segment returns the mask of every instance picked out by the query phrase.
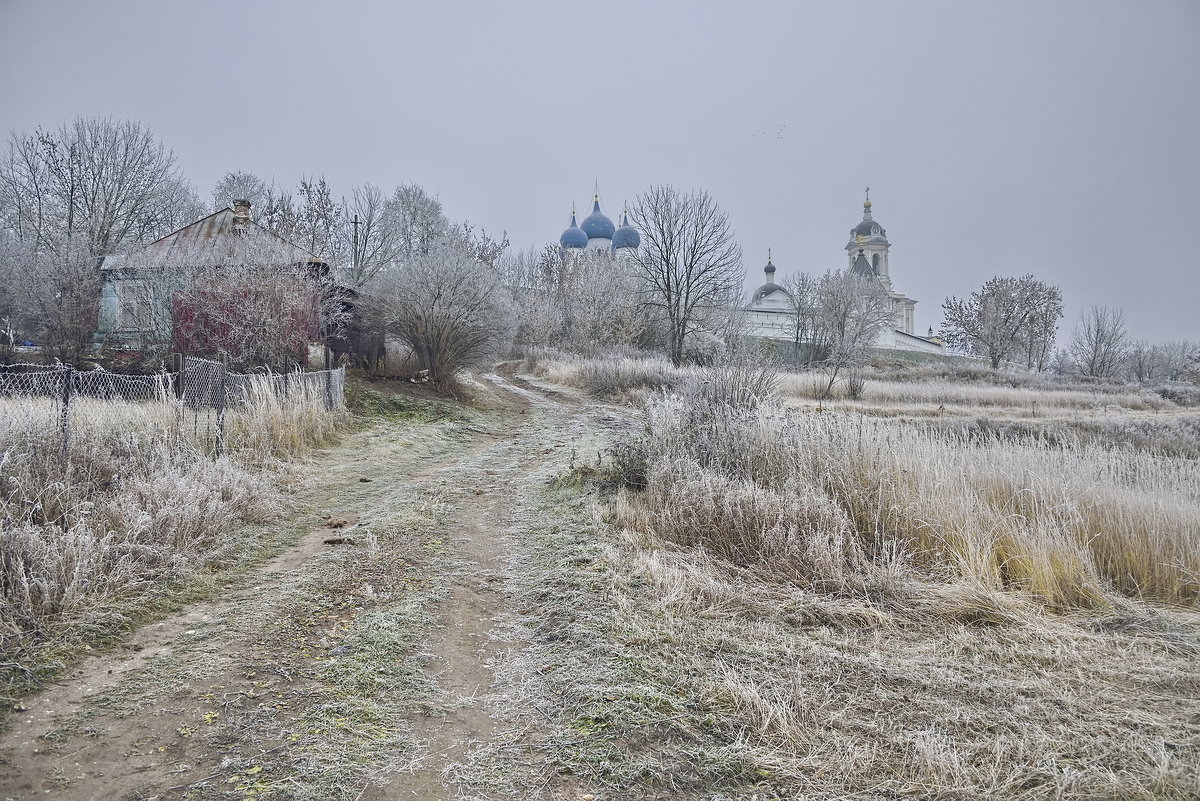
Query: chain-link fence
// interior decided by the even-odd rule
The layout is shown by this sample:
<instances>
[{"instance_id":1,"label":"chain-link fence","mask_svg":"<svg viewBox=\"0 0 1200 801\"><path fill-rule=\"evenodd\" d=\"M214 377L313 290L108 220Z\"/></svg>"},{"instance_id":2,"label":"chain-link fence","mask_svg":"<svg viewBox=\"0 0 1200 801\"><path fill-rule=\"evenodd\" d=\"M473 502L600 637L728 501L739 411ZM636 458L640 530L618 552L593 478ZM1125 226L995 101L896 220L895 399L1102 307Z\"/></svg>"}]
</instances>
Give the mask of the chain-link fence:
<instances>
[{"instance_id":1,"label":"chain-link fence","mask_svg":"<svg viewBox=\"0 0 1200 801\"><path fill-rule=\"evenodd\" d=\"M17 364L0 365L0 459L8 448L18 443L39 449L57 447L65 457L73 437L87 431L134 432L148 428L176 433L217 457L229 446L228 435L230 413L244 418L293 411L297 407L332 412L344 407L345 368L280 374L266 371L240 374L229 371L222 362L189 357L177 360L177 371L146 375L124 375L101 370L79 371L69 366Z\"/></svg>"}]
</instances>

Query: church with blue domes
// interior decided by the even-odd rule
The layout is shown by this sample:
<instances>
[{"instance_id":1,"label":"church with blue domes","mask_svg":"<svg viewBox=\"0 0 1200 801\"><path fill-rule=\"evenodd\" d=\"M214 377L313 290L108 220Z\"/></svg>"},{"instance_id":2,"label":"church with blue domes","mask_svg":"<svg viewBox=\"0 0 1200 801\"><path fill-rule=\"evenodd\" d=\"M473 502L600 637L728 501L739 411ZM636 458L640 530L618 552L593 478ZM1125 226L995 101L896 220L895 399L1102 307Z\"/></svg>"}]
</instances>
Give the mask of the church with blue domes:
<instances>
[{"instance_id":1,"label":"church with blue domes","mask_svg":"<svg viewBox=\"0 0 1200 801\"><path fill-rule=\"evenodd\" d=\"M565 262L587 252L605 252L618 259L631 259L641 244L640 234L629 222L627 208L623 214L619 228L601 209L598 191L594 194L592 212L577 224L576 213L573 207L569 226L560 237L560 252Z\"/></svg>"}]
</instances>

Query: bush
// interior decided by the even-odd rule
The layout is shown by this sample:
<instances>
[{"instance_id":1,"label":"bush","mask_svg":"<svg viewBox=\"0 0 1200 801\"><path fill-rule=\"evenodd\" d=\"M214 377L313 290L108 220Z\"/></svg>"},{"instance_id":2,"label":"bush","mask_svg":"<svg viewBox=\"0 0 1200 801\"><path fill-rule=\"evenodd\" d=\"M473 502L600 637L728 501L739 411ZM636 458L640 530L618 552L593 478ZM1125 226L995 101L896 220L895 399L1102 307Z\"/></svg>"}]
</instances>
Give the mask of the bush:
<instances>
[{"instance_id":1,"label":"bush","mask_svg":"<svg viewBox=\"0 0 1200 801\"><path fill-rule=\"evenodd\" d=\"M1200 386L1192 384L1172 384L1155 387L1152 391L1160 397L1177 405L1189 407L1200 406Z\"/></svg>"}]
</instances>

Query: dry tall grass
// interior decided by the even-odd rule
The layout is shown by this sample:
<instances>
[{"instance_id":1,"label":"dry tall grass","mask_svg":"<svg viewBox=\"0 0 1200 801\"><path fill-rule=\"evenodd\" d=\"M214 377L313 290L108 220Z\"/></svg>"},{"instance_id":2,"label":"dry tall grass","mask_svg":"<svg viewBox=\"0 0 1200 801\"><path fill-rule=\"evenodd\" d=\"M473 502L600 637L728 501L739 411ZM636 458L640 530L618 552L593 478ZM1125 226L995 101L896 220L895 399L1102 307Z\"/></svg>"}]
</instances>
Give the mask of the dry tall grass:
<instances>
[{"instance_id":1,"label":"dry tall grass","mask_svg":"<svg viewBox=\"0 0 1200 801\"><path fill-rule=\"evenodd\" d=\"M1200 668L1200 450L1196 414L1138 390L1019 386L984 380L868 381L869 400L797 404L799 377L783 375L780 398L746 406L691 371L662 377L667 391L624 391L646 400L644 424L613 448L613 473L625 486L603 513L619 529L581 571L566 614L589 626L558 652L538 653L541 662L565 662L564 705L583 721L603 720L613 743L601 754L585 753L573 767L584 776L590 768L622 798L652 775L672 798L803 798L1051 799L1190 799L1200 797ZM541 361L548 377L579 386L587 382L577 362L562 356ZM593 590L594 561L609 568L609 582ZM548 580L562 583L572 561L565 556ZM598 664L609 672L587 685Z\"/></svg>"},{"instance_id":2,"label":"dry tall grass","mask_svg":"<svg viewBox=\"0 0 1200 801\"><path fill-rule=\"evenodd\" d=\"M1118 410L1160 411L1175 407L1155 393L1111 388L1043 389L936 377L927 381L870 381L863 404L839 404L818 413L764 406L752 411L720 393L733 387L730 377L697 368L679 370L645 359L581 359L560 354L541 357L538 367L547 378L610 396L636 394L648 400L646 435L616 448L626 482L646 493L625 499L625 522L666 541L701 547L742 564L758 564L817 584L860 589L900 570L996 592L1014 590L1053 608L1111 608L1121 596L1191 604L1200 596L1200 464L1193 457L1196 423L1189 416L1131 420ZM963 408L1021 409L1027 419L1043 410L1107 409L1104 420L1059 418L1039 425L993 425L981 417L975 425L931 424L860 414L871 404L940 404L952 417ZM805 375L783 374L777 384L781 395L809 397L815 386Z\"/></svg>"},{"instance_id":3,"label":"dry tall grass","mask_svg":"<svg viewBox=\"0 0 1200 801\"><path fill-rule=\"evenodd\" d=\"M991 409L1014 408L1025 410L1098 409L1113 407L1136 410L1170 409L1176 405L1156 394L1135 388L1116 391L1085 387L1073 388L1041 388L1034 386L1008 386L984 383L969 383L940 378L917 382L869 378L861 398L862 404L927 404ZM791 372L781 381L781 393L799 398L817 400L822 383L820 373L795 374Z\"/></svg>"},{"instance_id":4,"label":"dry tall grass","mask_svg":"<svg viewBox=\"0 0 1200 801\"><path fill-rule=\"evenodd\" d=\"M237 533L245 524L269 520L284 510L281 479L288 473L279 460L333 439L342 410L327 410L322 392L281 402L265 384L254 391L246 405L228 412L228 455L216 461L195 442L184 410L173 401L131 402L77 399L72 408L70 433L64 453L57 406L44 399L7 399L0 406L0 595L0 658L9 687L27 684L40 673L53 670L54 654L111 631L123 621L122 613L163 594L165 584L231 561L248 546Z\"/></svg>"},{"instance_id":5,"label":"dry tall grass","mask_svg":"<svg viewBox=\"0 0 1200 801\"><path fill-rule=\"evenodd\" d=\"M248 388L244 405L234 408L230 414L230 447L245 459L285 458L303 454L314 448L330 444L336 440L345 410L340 408L331 410L327 407L326 389L311 382L298 382L289 388L286 399L279 394L271 382L252 383Z\"/></svg>"},{"instance_id":6,"label":"dry tall grass","mask_svg":"<svg viewBox=\"0 0 1200 801\"><path fill-rule=\"evenodd\" d=\"M656 400L647 407L647 433L641 442L646 493L628 500L626 519L631 526L673 542L700 546L741 564L758 564L821 585L832 584L849 591L880 571L893 576L902 564L929 577L995 590L1017 590L1055 608L1112 606L1116 595L1189 603L1200 597L1200 463L1092 443L1078 445L998 438L983 443L956 430L920 429L899 421L839 413L790 413L762 407L752 412L706 402L699 412L692 398L678 394Z\"/></svg>"}]
</instances>

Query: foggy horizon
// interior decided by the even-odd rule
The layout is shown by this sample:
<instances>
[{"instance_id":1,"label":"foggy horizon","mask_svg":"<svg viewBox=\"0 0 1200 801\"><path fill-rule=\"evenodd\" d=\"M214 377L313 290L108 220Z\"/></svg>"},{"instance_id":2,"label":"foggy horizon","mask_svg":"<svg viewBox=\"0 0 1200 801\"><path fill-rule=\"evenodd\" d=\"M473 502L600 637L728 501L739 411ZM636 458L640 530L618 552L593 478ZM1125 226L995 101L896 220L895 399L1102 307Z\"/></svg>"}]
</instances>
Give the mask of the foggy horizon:
<instances>
[{"instance_id":1,"label":"foggy horizon","mask_svg":"<svg viewBox=\"0 0 1200 801\"><path fill-rule=\"evenodd\" d=\"M440 197L448 216L510 237L512 250L557 242L574 206L586 215L597 181L604 211L616 221L623 205L655 183L708 191L728 214L744 253L747 293L762 283L769 248L780 276L845 267L849 230L862 219L863 190L870 185L873 217L888 231L894 289L917 300L916 332L939 327L943 299L968 294L993 276L1030 274L1062 288L1066 310L1057 342L1063 346L1080 311L1092 304L1122 307L1131 337L1155 340L1200 339L1200 281L1189 253L1172 241L1192 233L1190 193L1200 176L1200 6L1183 0L1154 3L1071 2L970 5L949 2L861 3L852 6L784 3L575 6L538 2L505 5L461 3L407 9L368 3L234 3L220 16L142 1L94 5L8 0L0 5L0 131L22 133L85 115L139 120L169 147L204 202L225 172L246 170L292 191L302 176L325 176L337 197L368 181L387 191L413 181Z\"/></svg>"}]
</instances>

